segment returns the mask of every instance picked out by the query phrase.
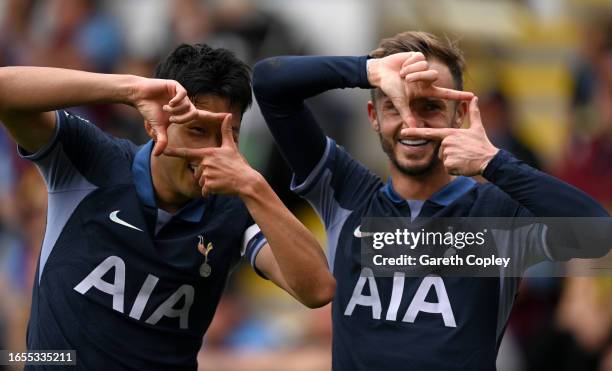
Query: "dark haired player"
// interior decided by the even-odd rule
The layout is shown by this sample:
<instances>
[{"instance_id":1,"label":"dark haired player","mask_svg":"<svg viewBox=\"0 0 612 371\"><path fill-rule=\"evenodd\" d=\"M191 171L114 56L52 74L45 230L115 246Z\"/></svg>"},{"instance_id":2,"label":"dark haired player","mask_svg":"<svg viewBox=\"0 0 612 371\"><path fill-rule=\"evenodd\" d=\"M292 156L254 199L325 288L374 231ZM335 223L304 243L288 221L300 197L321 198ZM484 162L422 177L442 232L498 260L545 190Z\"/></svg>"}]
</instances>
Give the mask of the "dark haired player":
<instances>
[{"instance_id":1,"label":"dark haired player","mask_svg":"<svg viewBox=\"0 0 612 371\"><path fill-rule=\"evenodd\" d=\"M77 370L196 370L196 357L231 270L245 254L255 269L311 308L330 302L336 284L325 264L325 258L316 240L283 205L260 174L251 168L236 149L242 115L251 103L249 68L228 51L201 45L182 45L158 65L155 79L123 75L106 75L60 69L28 67L8 67L0 69L0 119L18 144L20 154L37 165L49 190L48 221L36 276L27 339L28 350L76 350ZM146 129L153 140L139 148L129 141L111 137L86 120L60 108L108 102L129 104L137 108L144 118ZM186 120L186 124L170 124L170 115ZM42 365L27 369L44 369Z\"/></svg>"},{"instance_id":2,"label":"dark haired player","mask_svg":"<svg viewBox=\"0 0 612 371\"><path fill-rule=\"evenodd\" d=\"M488 140L480 119L476 97L462 90L463 58L454 46L423 32L405 32L383 41L370 57L276 57L259 62L254 68L254 91L263 114L282 154L294 171L291 188L310 202L324 220L328 238L329 264L337 281L337 290L333 300L333 370L365 370L494 370L497 352L520 278L444 278L434 275L413 279L398 271L393 277L374 277L372 270L361 266L361 217L434 217L607 216L606 212L593 200L578 190L524 164L505 151L496 149ZM389 159L391 177L386 184L324 135L304 100L331 89L354 88L372 89L372 99L367 105L369 121ZM548 249L541 244L529 247L531 251L514 249L514 263L526 266L547 259L556 259L554 247ZM490 183L480 184L468 177L482 174ZM469 117L470 129L460 129L464 117Z\"/></svg>"}]
</instances>

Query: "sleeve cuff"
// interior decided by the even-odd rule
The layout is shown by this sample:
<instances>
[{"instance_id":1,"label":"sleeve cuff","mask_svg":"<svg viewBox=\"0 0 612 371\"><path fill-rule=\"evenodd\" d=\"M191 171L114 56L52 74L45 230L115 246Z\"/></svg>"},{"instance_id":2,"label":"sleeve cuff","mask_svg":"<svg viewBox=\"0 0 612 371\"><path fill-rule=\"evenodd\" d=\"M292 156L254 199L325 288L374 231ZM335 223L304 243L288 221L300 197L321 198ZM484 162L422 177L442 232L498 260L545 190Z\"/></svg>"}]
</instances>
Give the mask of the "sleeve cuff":
<instances>
[{"instance_id":1,"label":"sleeve cuff","mask_svg":"<svg viewBox=\"0 0 612 371\"><path fill-rule=\"evenodd\" d=\"M55 111L56 121L55 129L53 134L50 140L42 147L37 151L33 153L30 153L22 147L18 145L17 150L18 155L22 158L31 161L39 161L52 151L58 141L61 123L60 115L60 111Z\"/></svg>"},{"instance_id":2,"label":"sleeve cuff","mask_svg":"<svg viewBox=\"0 0 612 371\"><path fill-rule=\"evenodd\" d=\"M360 76L359 87L365 89L370 89L374 88L369 82L369 80L367 74L367 61L372 57L368 55L365 56L359 57L360 66Z\"/></svg>"},{"instance_id":3,"label":"sleeve cuff","mask_svg":"<svg viewBox=\"0 0 612 371\"><path fill-rule=\"evenodd\" d=\"M490 181L494 181L494 176L499 167L505 163L511 162L514 158L510 153L505 150L500 149L497 154L493 157L485 169L483 173L484 178Z\"/></svg>"},{"instance_id":4,"label":"sleeve cuff","mask_svg":"<svg viewBox=\"0 0 612 371\"><path fill-rule=\"evenodd\" d=\"M335 141L328 137L325 150L321 158L317 164L305 180L301 184L296 184L295 174L294 173L291 180L290 189L291 191L299 195L304 195L308 193L311 188L315 185L324 169L326 164L332 153L332 149L336 147Z\"/></svg>"},{"instance_id":5,"label":"sleeve cuff","mask_svg":"<svg viewBox=\"0 0 612 371\"><path fill-rule=\"evenodd\" d=\"M256 232L246 241L248 241L244 248L243 256L245 256L256 273L261 277L265 279L268 279L263 272L258 269L256 265L256 258L259 253L265 244L267 244L267 240L257 225L252 225L254 226L249 227L245 233L245 240L247 234L249 230L254 231L250 228L256 227Z\"/></svg>"}]
</instances>

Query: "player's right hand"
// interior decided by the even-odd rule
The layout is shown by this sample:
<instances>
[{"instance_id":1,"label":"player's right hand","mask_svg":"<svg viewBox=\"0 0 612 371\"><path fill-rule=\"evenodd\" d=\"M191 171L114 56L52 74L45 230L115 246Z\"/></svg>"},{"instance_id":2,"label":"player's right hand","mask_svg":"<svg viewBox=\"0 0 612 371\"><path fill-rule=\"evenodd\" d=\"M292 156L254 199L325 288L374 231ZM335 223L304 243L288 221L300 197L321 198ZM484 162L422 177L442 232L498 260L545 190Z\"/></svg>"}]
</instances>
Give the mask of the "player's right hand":
<instances>
[{"instance_id":1,"label":"player's right hand","mask_svg":"<svg viewBox=\"0 0 612 371\"><path fill-rule=\"evenodd\" d=\"M220 129L222 140L219 147L193 148L165 148L164 155L182 158L192 161L200 161L196 174L204 197L213 194L228 194L241 196L261 175L251 167L239 151L236 136L231 123L232 115L225 113L214 113L203 111L210 123L223 117ZM208 115L216 115L215 119Z\"/></svg>"},{"instance_id":2,"label":"player's right hand","mask_svg":"<svg viewBox=\"0 0 612 371\"><path fill-rule=\"evenodd\" d=\"M143 117L145 123L145 127L150 136L155 140L155 145L152 152L156 156L160 155L166 147L168 141L167 136L167 128L171 123L169 119L171 115L178 115L184 120L190 120L197 117L197 110L188 97L186 89L179 82L171 80L142 78L136 85L131 98L133 106L137 108Z\"/></svg>"},{"instance_id":3,"label":"player's right hand","mask_svg":"<svg viewBox=\"0 0 612 371\"><path fill-rule=\"evenodd\" d=\"M438 71L429 68L429 64L422 53L415 53L403 62L399 72L400 77L404 80L403 88L406 99L410 100L423 97L432 98L437 98L445 100L471 100L475 95L471 92L463 91L439 87L433 84L438 80Z\"/></svg>"},{"instance_id":4,"label":"player's right hand","mask_svg":"<svg viewBox=\"0 0 612 371\"><path fill-rule=\"evenodd\" d=\"M487 135L481 120L477 96L470 101L469 110L469 117L470 127L466 129L458 128L403 128L400 135L404 138L414 138L438 141L441 142L438 155L450 175L458 175L469 176L482 175L489 163L499 151L491 142Z\"/></svg>"},{"instance_id":5,"label":"player's right hand","mask_svg":"<svg viewBox=\"0 0 612 371\"><path fill-rule=\"evenodd\" d=\"M416 98L426 97L455 100L469 100L473 98L473 93L437 87L434 84L438 78L438 71L429 68L429 64L423 54L419 52L403 52L394 54L378 59L369 59L367 67L368 79L371 85L379 87L391 101L404 121L408 122L411 118L409 102Z\"/></svg>"},{"instance_id":6,"label":"player's right hand","mask_svg":"<svg viewBox=\"0 0 612 371\"><path fill-rule=\"evenodd\" d=\"M422 53L406 52L393 54L382 58L368 60L367 65L367 74L369 83L373 86L380 88L385 95L389 98L400 114L403 120L408 120L410 117L409 102L406 96L403 79L399 73L405 61L410 60L420 60L424 61L425 57Z\"/></svg>"}]
</instances>

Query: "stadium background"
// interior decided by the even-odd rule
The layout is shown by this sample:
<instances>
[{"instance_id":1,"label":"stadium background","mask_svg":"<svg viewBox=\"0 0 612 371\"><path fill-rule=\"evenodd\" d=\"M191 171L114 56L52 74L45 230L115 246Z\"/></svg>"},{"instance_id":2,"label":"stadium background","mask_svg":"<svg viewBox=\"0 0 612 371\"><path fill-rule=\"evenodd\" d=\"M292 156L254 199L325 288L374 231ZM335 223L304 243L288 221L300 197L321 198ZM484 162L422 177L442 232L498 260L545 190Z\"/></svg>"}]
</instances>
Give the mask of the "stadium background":
<instances>
[{"instance_id":1,"label":"stadium background","mask_svg":"<svg viewBox=\"0 0 612 371\"><path fill-rule=\"evenodd\" d=\"M426 30L458 39L468 61L467 88L478 93L484 124L495 145L508 149L535 166L575 184L612 209L612 2L608 0L524 0L520 1L450 0L407 1L325 0L222 0L214 1L184 0L0 0L0 65L39 65L150 76L157 60L180 42L203 42L228 48L251 65L265 57L283 54L359 55L368 53L380 39L403 30ZM329 370L331 336L329 307L308 311L270 283L258 279L247 265L234 274L207 335L200 356L200 370ZM499 371L546 370L612 370L612 276L592 278L548 278L524 279L498 359ZM0 349L23 350L33 278L46 220L46 194L43 182L33 165L16 157L15 146L0 129ZM365 107L367 91L331 91L310 102L328 133L379 174L386 177L385 157L367 123ZM252 165L263 173L289 206L325 245L324 232L313 210L287 191L289 173L275 149L256 104L243 119L240 147ZM127 106L97 106L72 109L108 131L141 143L146 140L138 113Z\"/></svg>"}]
</instances>

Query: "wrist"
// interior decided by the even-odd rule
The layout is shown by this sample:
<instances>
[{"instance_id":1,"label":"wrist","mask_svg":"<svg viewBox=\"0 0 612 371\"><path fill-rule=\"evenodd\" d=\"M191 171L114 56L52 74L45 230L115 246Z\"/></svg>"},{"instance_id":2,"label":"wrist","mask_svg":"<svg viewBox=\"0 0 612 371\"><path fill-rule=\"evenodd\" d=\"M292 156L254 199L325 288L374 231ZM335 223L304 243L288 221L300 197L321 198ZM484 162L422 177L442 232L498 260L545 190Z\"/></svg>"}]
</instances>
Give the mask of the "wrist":
<instances>
[{"instance_id":1,"label":"wrist","mask_svg":"<svg viewBox=\"0 0 612 371\"><path fill-rule=\"evenodd\" d=\"M146 79L146 78L134 75L121 75L120 80L118 86L118 97L117 101L132 106L136 106L138 102L141 98L141 93L139 87L142 86L142 81Z\"/></svg>"},{"instance_id":2,"label":"wrist","mask_svg":"<svg viewBox=\"0 0 612 371\"><path fill-rule=\"evenodd\" d=\"M378 87L379 85L380 78L378 72L378 66L379 60L375 58L367 59L366 66L368 82L373 86Z\"/></svg>"},{"instance_id":3,"label":"wrist","mask_svg":"<svg viewBox=\"0 0 612 371\"><path fill-rule=\"evenodd\" d=\"M245 174L240 181L240 184L238 188L238 196L244 200L256 198L260 194L267 184L263 176L258 172L251 168L250 171L243 173Z\"/></svg>"},{"instance_id":4,"label":"wrist","mask_svg":"<svg viewBox=\"0 0 612 371\"><path fill-rule=\"evenodd\" d=\"M484 160L480 167L479 175L483 175L485 171L489 164L499 151L499 149L493 146L489 152L488 150L488 154L484 156Z\"/></svg>"}]
</instances>

